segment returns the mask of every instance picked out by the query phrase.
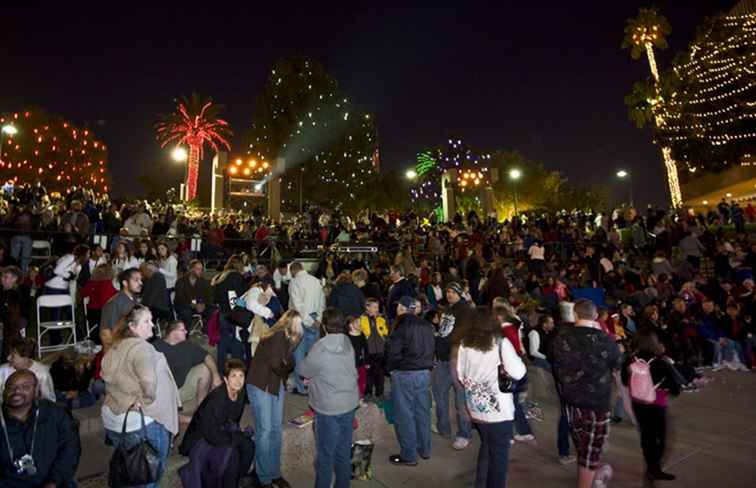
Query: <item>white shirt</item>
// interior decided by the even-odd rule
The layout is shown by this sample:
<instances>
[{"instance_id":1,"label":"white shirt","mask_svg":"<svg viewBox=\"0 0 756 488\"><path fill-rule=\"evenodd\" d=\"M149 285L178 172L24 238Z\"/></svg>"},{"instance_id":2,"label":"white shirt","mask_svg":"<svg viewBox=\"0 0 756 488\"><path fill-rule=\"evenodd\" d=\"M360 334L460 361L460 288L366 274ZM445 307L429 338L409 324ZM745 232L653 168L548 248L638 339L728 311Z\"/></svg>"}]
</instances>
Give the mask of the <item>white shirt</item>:
<instances>
[{"instance_id":1,"label":"white shirt","mask_svg":"<svg viewBox=\"0 0 756 488\"><path fill-rule=\"evenodd\" d=\"M33 372L37 378L42 397L52 402L56 401L54 386L49 367L42 363L32 360L32 366L28 369ZM9 376L17 370L8 363L5 363L0 368L0 391L4 391L4 386ZM2 400L0 397L0 403Z\"/></svg>"},{"instance_id":2,"label":"white shirt","mask_svg":"<svg viewBox=\"0 0 756 488\"><path fill-rule=\"evenodd\" d=\"M528 254L532 260L545 260L545 248L542 246L538 246L534 245L531 245L528 251Z\"/></svg>"},{"instance_id":3,"label":"white shirt","mask_svg":"<svg viewBox=\"0 0 756 488\"><path fill-rule=\"evenodd\" d=\"M514 420L514 406L512 394L500 392L498 384L498 366L503 363L505 370L510 377L517 380L521 379L526 373L526 368L511 343L507 340L499 340L497 345L484 352L461 345L459 349L457 364L457 371L459 379L465 390L465 400L469 414L474 421L489 423L508 421Z\"/></svg>"},{"instance_id":4,"label":"white shirt","mask_svg":"<svg viewBox=\"0 0 756 488\"><path fill-rule=\"evenodd\" d=\"M614 268L613 264L608 258L604 257L603 256L600 260L600 264L601 264L605 273L608 273L614 270Z\"/></svg>"},{"instance_id":5,"label":"white shirt","mask_svg":"<svg viewBox=\"0 0 756 488\"><path fill-rule=\"evenodd\" d=\"M289 287L290 299L289 309L296 310L301 316L303 325L308 327L312 326L315 320L320 321L325 307L325 297L322 286L319 280L303 270L298 272L291 282Z\"/></svg>"},{"instance_id":6,"label":"white shirt","mask_svg":"<svg viewBox=\"0 0 756 488\"><path fill-rule=\"evenodd\" d=\"M73 254L67 254L58 259L54 271L55 276L44 284L46 287L60 290L68 290L70 281L78 276L81 269L81 267Z\"/></svg>"},{"instance_id":7,"label":"white shirt","mask_svg":"<svg viewBox=\"0 0 756 488\"><path fill-rule=\"evenodd\" d=\"M115 415L108 406L103 406L101 410L101 416L103 423L104 429L120 433L122 432L124 419L126 418L126 413L119 415ZM139 411L131 411L128 415L125 432L131 432L141 430L141 416ZM154 419L146 415L144 415L145 425L148 425L154 421Z\"/></svg>"},{"instance_id":8,"label":"white shirt","mask_svg":"<svg viewBox=\"0 0 756 488\"><path fill-rule=\"evenodd\" d=\"M177 258L172 254L165 259L159 262L159 271L164 275L166 282L166 288L171 289L175 288L176 283L177 279Z\"/></svg>"},{"instance_id":9,"label":"white shirt","mask_svg":"<svg viewBox=\"0 0 756 488\"><path fill-rule=\"evenodd\" d=\"M530 331L528 335L529 343L529 354L535 358L546 359L546 356L539 351L540 345L540 336L535 329Z\"/></svg>"}]
</instances>

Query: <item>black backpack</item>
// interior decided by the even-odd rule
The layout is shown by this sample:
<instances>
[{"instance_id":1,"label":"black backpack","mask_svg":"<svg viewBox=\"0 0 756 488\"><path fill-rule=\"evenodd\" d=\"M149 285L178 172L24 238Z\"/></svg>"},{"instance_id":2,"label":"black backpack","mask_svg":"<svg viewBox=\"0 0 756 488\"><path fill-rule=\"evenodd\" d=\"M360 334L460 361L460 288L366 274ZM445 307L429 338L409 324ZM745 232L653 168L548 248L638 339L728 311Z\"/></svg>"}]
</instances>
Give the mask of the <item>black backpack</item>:
<instances>
[{"instance_id":1,"label":"black backpack","mask_svg":"<svg viewBox=\"0 0 756 488\"><path fill-rule=\"evenodd\" d=\"M55 269L58 261L58 257L54 256L50 258L44 263L40 267L40 274L45 282L49 281L55 277Z\"/></svg>"}]
</instances>

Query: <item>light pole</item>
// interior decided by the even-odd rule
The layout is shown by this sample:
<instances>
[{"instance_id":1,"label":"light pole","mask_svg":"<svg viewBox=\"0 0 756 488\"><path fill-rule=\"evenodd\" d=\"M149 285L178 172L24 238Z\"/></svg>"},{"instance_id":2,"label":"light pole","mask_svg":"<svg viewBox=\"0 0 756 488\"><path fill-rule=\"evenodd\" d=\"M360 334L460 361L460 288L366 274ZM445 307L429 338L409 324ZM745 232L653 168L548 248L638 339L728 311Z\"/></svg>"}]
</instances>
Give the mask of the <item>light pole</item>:
<instances>
[{"instance_id":1,"label":"light pole","mask_svg":"<svg viewBox=\"0 0 756 488\"><path fill-rule=\"evenodd\" d=\"M184 163L188 160L188 155L187 150L180 146L176 146L173 150L171 154L173 160L180 163ZM186 201L185 195L187 184L186 186L187 174L188 169L186 165L184 165L185 171L185 175L180 187L180 201Z\"/></svg>"},{"instance_id":2,"label":"light pole","mask_svg":"<svg viewBox=\"0 0 756 488\"><path fill-rule=\"evenodd\" d=\"M4 138L6 134L12 136L16 134L18 130L15 126L10 124L5 124L2 128L0 132L0 161L2 161L2 151L4 142Z\"/></svg>"},{"instance_id":3,"label":"light pole","mask_svg":"<svg viewBox=\"0 0 756 488\"><path fill-rule=\"evenodd\" d=\"M512 186L514 209L514 214L516 217L518 213L517 202L517 192L516 183L522 175L522 173L518 168L514 168L509 171L509 177L512 182Z\"/></svg>"},{"instance_id":4,"label":"light pole","mask_svg":"<svg viewBox=\"0 0 756 488\"><path fill-rule=\"evenodd\" d=\"M630 201L630 207L634 207L633 188L631 174L625 170L619 170L615 175L621 180L627 179L628 181Z\"/></svg>"}]
</instances>

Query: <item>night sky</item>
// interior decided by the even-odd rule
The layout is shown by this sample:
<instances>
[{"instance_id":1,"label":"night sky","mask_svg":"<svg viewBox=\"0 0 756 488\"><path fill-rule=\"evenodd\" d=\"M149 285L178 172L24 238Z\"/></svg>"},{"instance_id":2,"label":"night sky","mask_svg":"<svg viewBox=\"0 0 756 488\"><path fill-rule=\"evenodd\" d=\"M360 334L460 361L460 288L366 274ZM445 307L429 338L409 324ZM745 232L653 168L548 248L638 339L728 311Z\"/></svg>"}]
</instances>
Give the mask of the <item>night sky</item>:
<instances>
[{"instance_id":1,"label":"night sky","mask_svg":"<svg viewBox=\"0 0 756 488\"><path fill-rule=\"evenodd\" d=\"M478 147L515 149L564 173L573 183L609 183L618 200L626 197L626 190L613 177L619 167L633 173L636 203L665 203L666 195L661 159L647 132L638 130L628 120L623 98L634 82L649 75L645 59L635 62L620 47L626 18L634 16L646 2L545 2L498 8L392 8L364 7L305 9L285 3L284 10L267 7L229 7L220 1L217 9L186 4L170 9L91 8L31 9L0 8L0 113L35 105L79 124L87 123L109 147L109 162L115 197L144 191L136 177L153 172L180 180L184 172L155 142L153 127L158 114L172 111L174 97L198 92L226 106L224 114L236 132L233 148L241 151L242 137L251 123L256 95L261 91L272 62L281 57L304 54L321 62L358 107L377 116L383 166L402 168L413 166L415 154L453 134ZM673 27L669 50L657 54L660 67L688 44L705 17L731 8L737 1L694 1L656 2Z\"/></svg>"}]
</instances>

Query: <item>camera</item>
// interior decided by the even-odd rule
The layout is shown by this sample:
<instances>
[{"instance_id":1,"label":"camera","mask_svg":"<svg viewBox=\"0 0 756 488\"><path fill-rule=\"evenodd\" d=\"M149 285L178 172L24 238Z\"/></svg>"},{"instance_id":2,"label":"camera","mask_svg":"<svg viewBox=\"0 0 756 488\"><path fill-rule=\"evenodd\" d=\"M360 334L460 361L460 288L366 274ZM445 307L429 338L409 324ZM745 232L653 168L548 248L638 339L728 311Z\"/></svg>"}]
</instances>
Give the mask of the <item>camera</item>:
<instances>
[{"instance_id":1,"label":"camera","mask_svg":"<svg viewBox=\"0 0 756 488\"><path fill-rule=\"evenodd\" d=\"M17 474L22 475L26 475L32 477L36 475L37 471L34 460L31 455L27 454L16 460L15 460L13 464L16 470Z\"/></svg>"}]
</instances>

